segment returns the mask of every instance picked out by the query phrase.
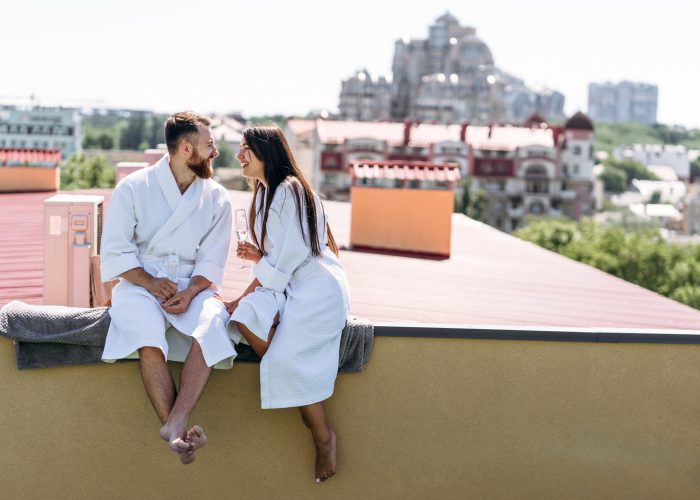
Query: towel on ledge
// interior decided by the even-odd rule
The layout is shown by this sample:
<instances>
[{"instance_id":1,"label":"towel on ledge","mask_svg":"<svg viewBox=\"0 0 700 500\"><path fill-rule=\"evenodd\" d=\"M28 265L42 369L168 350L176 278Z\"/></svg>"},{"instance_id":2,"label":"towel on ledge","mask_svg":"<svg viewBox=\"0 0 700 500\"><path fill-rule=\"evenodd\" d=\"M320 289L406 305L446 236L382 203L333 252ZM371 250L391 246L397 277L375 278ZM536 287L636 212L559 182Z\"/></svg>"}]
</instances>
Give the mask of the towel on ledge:
<instances>
[{"instance_id":1,"label":"towel on ledge","mask_svg":"<svg viewBox=\"0 0 700 500\"><path fill-rule=\"evenodd\" d=\"M107 307L93 308L79 308L60 306L29 305L19 301L12 301L0 309L0 336L12 339L15 343L17 364L18 369L99 363L111 319ZM373 344L373 326L367 321L353 317L348 319L341 336L339 367L339 372L359 372L368 363ZM239 353L236 361L251 362L259 362L259 359L248 345L239 344L236 348Z\"/></svg>"}]
</instances>

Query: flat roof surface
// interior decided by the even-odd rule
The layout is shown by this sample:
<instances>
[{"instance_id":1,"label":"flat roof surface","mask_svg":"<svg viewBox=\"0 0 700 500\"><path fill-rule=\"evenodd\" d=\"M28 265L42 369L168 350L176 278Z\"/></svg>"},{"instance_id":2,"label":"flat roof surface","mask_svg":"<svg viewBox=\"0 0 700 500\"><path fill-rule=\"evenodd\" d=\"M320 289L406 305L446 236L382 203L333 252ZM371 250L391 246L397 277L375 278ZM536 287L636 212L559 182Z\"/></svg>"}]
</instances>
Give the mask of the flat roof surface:
<instances>
[{"instance_id":1,"label":"flat roof surface","mask_svg":"<svg viewBox=\"0 0 700 500\"><path fill-rule=\"evenodd\" d=\"M345 250L341 250L341 260L347 272L352 294L351 313L378 322L558 327L671 329L700 330L700 312L603 272L523 241L459 214L452 216L452 256L446 260L440 260ZM14 299L41 305L43 298L43 201L55 193L0 194L0 306ZM346 247L349 241L351 204L326 201L325 205L337 243ZM222 292L226 298L234 298L250 281L250 271L237 269L238 262L232 245ZM247 207L251 193L229 191L235 209ZM101 194L108 200L110 190L75 191L74 194Z\"/></svg>"}]
</instances>

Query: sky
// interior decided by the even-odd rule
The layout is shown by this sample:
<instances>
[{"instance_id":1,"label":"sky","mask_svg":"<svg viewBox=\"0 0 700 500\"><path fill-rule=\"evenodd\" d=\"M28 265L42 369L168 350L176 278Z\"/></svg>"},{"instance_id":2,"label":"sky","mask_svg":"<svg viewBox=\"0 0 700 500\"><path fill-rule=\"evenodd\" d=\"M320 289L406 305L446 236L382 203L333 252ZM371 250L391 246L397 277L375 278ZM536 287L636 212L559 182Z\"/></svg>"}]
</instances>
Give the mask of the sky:
<instances>
[{"instance_id":1,"label":"sky","mask_svg":"<svg viewBox=\"0 0 700 500\"><path fill-rule=\"evenodd\" d=\"M448 10L464 25L473 26L492 51L497 66L531 84L544 85L565 93L567 114L586 109L588 82L631 80L659 85L659 122L700 128L699 2L675 0L654 1L590 0L583 2L544 0L433 1L423 2L354 0L350 2L259 0L255 1L183 0L11 0L3 5L0 39L0 101L34 95L40 103L73 106L124 107L169 112L191 109L206 113L238 111L248 116L266 114L304 115L310 110L337 109L341 81L363 68L375 75L390 75L394 41L403 37L427 38L428 26Z\"/></svg>"}]
</instances>

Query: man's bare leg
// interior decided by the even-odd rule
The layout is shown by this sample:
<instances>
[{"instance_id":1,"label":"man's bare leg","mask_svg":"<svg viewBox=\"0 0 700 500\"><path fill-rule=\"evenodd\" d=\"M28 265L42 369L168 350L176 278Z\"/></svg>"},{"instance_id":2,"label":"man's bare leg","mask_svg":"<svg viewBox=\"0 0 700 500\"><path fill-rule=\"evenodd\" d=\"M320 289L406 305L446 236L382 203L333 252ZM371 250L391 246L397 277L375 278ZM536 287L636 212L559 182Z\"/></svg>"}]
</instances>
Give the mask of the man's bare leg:
<instances>
[{"instance_id":1,"label":"man's bare leg","mask_svg":"<svg viewBox=\"0 0 700 500\"><path fill-rule=\"evenodd\" d=\"M196 339L192 339L192 346L184 363L181 374L179 391L168 417L160 431L161 437L169 442L172 450L180 454L181 461L186 464L194 460L196 451L206 443L206 437L199 425L190 429L190 436L188 441L188 431L187 426L190 415L202 392L207 382L212 369L206 365L200 345Z\"/></svg>"},{"instance_id":2,"label":"man's bare leg","mask_svg":"<svg viewBox=\"0 0 700 500\"><path fill-rule=\"evenodd\" d=\"M315 478L317 482L324 481L328 479L336 473L336 436L327 419L323 403L320 402L310 405L299 407L304 424L310 429L316 450Z\"/></svg>"},{"instance_id":3,"label":"man's bare leg","mask_svg":"<svg viewBox=\"0 0 700 500\"><path fill-rule=\"evenodd\" d=\"M158 348L154 347L144 347L139 349L140 363L140 367L142 378L146 392L162 424L166 422L175 400L177 394L175 384L162 351Z\"/></svg>"}]
</instances>

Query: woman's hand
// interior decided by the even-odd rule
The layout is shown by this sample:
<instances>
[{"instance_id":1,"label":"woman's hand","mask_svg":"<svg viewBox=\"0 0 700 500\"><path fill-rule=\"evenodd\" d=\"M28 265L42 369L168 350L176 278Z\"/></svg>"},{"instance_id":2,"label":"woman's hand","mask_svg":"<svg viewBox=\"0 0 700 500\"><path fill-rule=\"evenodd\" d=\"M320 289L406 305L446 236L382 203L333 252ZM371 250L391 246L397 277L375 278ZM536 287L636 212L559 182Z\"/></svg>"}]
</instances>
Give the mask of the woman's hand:
<instances>
[{"instance_id":1,"label":"woman's hand","mask_svg":"<svg viewBox=\"0 0 700 500\"><path fill-rule=\"evenodd\" d=\"M229 314L232 314L238 306L239 303L241 299L241 297L230 302L224 302L226 309Z\"/></svg>"},{"instance_id":2,"label":"woman's hand","mask_svg":"<svg viewBox=\"0 0 700 500\"><path fill-rule=\"evenodd\" d=\"M243 259L257 263L261 259L262 255L259 249L252 244L248 242L238 242L236 253L237 257Z\"/></svg>"}]
</instances>

